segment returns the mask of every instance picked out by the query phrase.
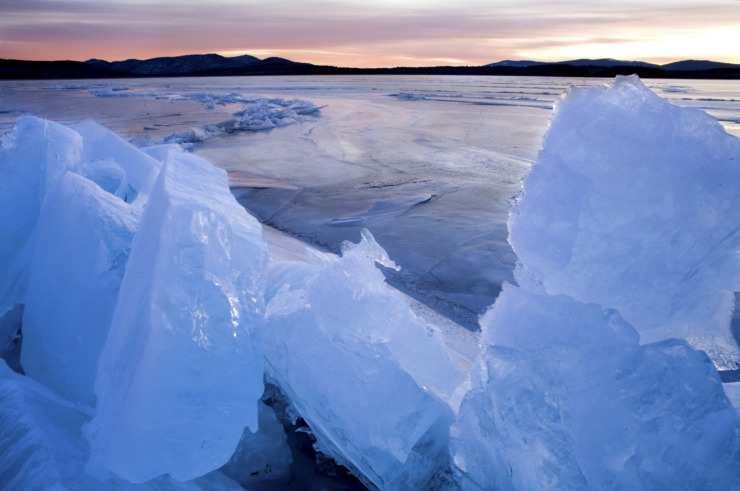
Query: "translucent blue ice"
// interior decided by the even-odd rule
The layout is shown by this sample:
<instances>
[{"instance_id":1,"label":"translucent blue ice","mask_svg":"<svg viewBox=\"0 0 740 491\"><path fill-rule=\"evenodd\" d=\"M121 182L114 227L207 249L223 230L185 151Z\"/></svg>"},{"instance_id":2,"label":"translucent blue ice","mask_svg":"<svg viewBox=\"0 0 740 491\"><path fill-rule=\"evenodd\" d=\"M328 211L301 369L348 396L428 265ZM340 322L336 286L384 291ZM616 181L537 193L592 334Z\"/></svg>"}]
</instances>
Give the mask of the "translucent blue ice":
<instances>
[{"instance_id":1,"label":"translucent blue ice","mask_svg":"<svg viewBox=\"0 0 740 491\"><path fill-rule=\"evenodd\" d=\"M541 151L509 221L510 240L520 259L516 274L520 287L507 285L482 322L480 358L469 374L470 391L465 395L452 430L451 453L462 489L737 489L740 485L740 418L725 394L717 369L706 353L690 345L706 347L718 365L736 361L737 346L729 333L729 315L740 274L737 268L738 190L740 143L706 114L673 106L654 95L636 78L619 78L610 86L572 91L559 105Z\"/></svg>"},{"instance_id":2,"label":"translucent blue ice","mask_svg":"<svg viewBox=\"0 0 740 491\"><path fill-rule=\"evenodd\" d=\"M257 401L262 393L263 362L260 349L253 337L263 314L262 291L266 253L260 225L239 206L229 192L225 172L185 152L170 151L144 211L134 240L107 339L99 361L95 387L97 403L95 416L85 431L91 445L90 472L109 470L131 482L143 482L165 473L179 480L193 479L223 465L233 453L245 426L257 431Z\"/></svg>"},{"instance_id":3,"label":"translucent blue ice","mask_svg":"<svg viewBox=\"0 0 740 491\"><path fill-rule=\"evenodd\" d=\"M538 159L526 179L523 192L509 222L510 240L524 268L551 293L565 293L580 301L597 303L607 308L615 308L640 332L643 343L675 337L687 339L692 346L705 350L720 368L740 367L740 351L728 328L735 292L740 290L740 213L740 139L726 133L716 119L699 110L674 106L645 87L637 77L620 77L610 86L574 90L558 105Z\"/></svg>"}]
</instances>

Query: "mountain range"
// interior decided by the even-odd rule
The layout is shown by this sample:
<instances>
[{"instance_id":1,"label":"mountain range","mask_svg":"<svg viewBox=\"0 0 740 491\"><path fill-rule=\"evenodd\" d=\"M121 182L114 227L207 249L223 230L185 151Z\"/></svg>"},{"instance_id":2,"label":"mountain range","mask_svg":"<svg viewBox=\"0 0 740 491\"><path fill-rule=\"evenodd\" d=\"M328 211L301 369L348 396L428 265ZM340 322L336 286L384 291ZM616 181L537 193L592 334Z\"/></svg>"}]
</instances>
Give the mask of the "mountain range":
<instances>
[{"instance_id":1,"label":"mountain range","mask_svg":"<svg viewBox=\"0 0 740 491\"><path fill-rule=\"evenodd\" d=\"M92 59L84 62L70 61L37 61L0 59L0 79L57 79L203 76L216 76L342 74L439 74L462 75L517 75L591 77L612 77L616 75L637 73L641 78L703 78L740 79L740 65L701 60L687 60L661 65L642 62L608 59L582 59L557 62L540 62L528 60L506 60L482 66L399 67L391 68L348 68L297 62L275 57L261 59L248 55L229 57L213 54L195 54L172 57L162 57L143 60L133 59L111 62L98 59Z\"/></svg>"},{"instance_id":2,"label":"mountain range","mask_svg":"<svg viewBox=\"0 0 740 491\"><path fill-rule=\"evenodd\" d=\"M490 67L524 67L548 65L568 65L576 67L586 67L590 66L608 68L629 66L664 70L669 71L706 71L716 69L735 69L740 68L740 65L703 60L687 60L661 65L653 64L640 61L629 61L606 58L607 59L581 59L557 62L541 62L526 60L514 61L510 60L506 60L486 65Z\"/></svg>"}]
</instances>

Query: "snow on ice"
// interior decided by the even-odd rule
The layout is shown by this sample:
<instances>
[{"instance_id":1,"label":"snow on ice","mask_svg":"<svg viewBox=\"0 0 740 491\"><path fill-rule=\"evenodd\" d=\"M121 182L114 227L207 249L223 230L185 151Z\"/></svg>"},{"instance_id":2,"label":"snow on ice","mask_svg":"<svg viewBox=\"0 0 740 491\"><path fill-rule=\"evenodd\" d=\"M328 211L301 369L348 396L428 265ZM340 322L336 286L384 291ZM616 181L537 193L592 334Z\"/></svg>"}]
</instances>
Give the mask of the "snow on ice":
<instances>
[{"instance_id":1,"label":"snow on ice","mask_svg":"<svg viewBox=\"0 0 740 491\"><path fill-rule=\"evenodd\" d=\"M263 311L261 290L267 256L260 226L230 195L225 172L190 154L171 149L152 192L134 238L106 342L99 359L94 389L97 396L96 413L86 431L91 447L90 470L107 469L133 482L141 482L166 473L179 480L188 480L220 467L233 453L245 426L258 430L256 402L262 394L263 366L261 352L254 338Z\"/></svg>"},{"instance_id":2,"label":"snow on ice","mask_svg":"<svg viewBox=\"0 0 740 491\"><path fill-rule=\"evenodd\" d=\"M446 335L385 280L381 269L396 266L368 231L359 244L345 244L342 257L314 251L282 254L283 247L268 248L261 226L230 195L225 172L171 144L139 150L91 120L69 127L23 115L0 147L0 351L9 362L22 330L21 375L0 362L0 487L94 489L241 489L265 479L290 479L292 457L284 423L269 404L277 391L292 417L306 420L318 449L351 469L367 486L381 489L684 488L740 488L740 421L737 411L737 384L722 384L716 368L735 368L738 348L729 331L733 294L738 288L737 165L740 143L703 112L670 106L633 78L619 78L609 86L573 90L558 106L540 154L509 219L511 242L519 259L517 285L507 285L482 321L478 359L472 364L444 342ZM308 106L244 110L234 124L255 127L277 126ZM429 197L417 198L343 219L367 221Z\"/></svg>"}]
</instances>

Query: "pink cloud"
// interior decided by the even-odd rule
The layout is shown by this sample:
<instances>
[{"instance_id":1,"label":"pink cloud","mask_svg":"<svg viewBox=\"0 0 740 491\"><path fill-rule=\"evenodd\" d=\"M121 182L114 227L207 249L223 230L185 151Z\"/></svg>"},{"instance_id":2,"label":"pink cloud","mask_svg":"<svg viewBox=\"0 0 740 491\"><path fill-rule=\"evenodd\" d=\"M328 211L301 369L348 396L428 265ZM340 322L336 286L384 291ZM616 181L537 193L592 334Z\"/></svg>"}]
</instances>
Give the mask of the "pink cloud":
<instances>
[{"instance_id":1,"label":"pink cloud","mask_svg":"<svg viewBox=\"0 0 740 491\"><path fill-rule=\"evenodd\" d=\"M166 2L140 3L30 0L22 2L0 0L0 57L39 59L86 59L94 57L112 60L133 57L142 58L192 53L246 51L265 51L301 61L351 66L395 66L403 59L407 65L439 65L441 59L461 60L459 64L484 64L504 58L516 58L519 53L537 53L537 48L571 45L607 45L614 50L608 54L584 52L581 57L618 56L620 43L705 29L709 31L723 28L740 17L740 5L736 2L683 2L682 6L666 7L664 3L594 4L583 2L525 2L506 6L496 2L466 3L461 7L432 3L430 8L385 8L382 2L371 4L324 2L266 2L262 1L210 3Z\"/></svg>"}]
</instances>

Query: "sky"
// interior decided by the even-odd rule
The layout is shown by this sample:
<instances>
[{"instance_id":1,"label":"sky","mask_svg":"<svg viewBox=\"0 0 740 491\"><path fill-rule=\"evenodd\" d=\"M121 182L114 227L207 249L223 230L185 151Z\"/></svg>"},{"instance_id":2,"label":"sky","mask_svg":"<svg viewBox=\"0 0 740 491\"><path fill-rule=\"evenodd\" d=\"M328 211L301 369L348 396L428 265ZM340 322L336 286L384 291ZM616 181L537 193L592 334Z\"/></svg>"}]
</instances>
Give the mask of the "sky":
<instances>
[{"instance_id":1,"label":"sky","mask_svg":"<svg viewBox=\"0 0 740 491\"><path fill-rule=\"evenodd\" d=\"M249 54L261 58L276 56L298 61L339 66L376 67L455 65L481 65L504 60L560 61L583 58L609 58L644 61L661 64L686 59L706 59L740 64L740 0L519 0L149 0L0 0L0 58L39 60L86 60L94 57L110 61L213 52L226 56Z\"/></svg>"}]
</instances>

